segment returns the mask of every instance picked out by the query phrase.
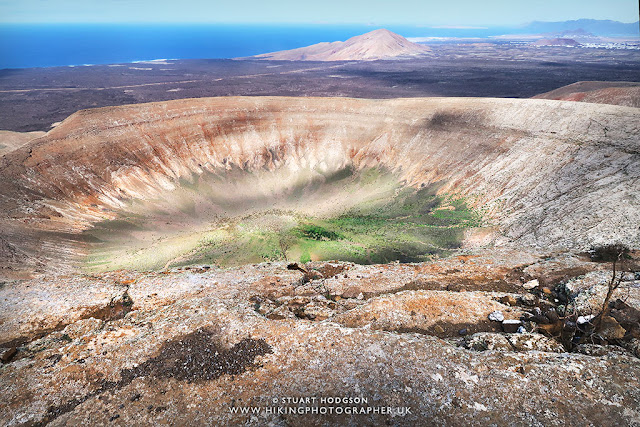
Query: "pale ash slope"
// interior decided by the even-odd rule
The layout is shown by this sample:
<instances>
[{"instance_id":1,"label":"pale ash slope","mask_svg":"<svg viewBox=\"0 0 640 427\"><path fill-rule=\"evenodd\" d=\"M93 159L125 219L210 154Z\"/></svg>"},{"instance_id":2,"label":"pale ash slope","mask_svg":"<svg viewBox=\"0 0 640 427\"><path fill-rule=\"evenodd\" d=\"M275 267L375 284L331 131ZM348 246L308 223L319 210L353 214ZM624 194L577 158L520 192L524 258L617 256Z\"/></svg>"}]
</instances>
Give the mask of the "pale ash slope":
<instances>
[{"instance_id":1,"label":"pale ash slope","mask_svg":"<svg viewBox=\"0 0 640 427\"><path fill-rule=\"evenodd\" d=\"M45 132L38 131L30 132L20 132L6 131L2 130L0 133L0 157L16 149L41 136L45 135Z\"/></svg>"},{"instance_id":2,"label":"pale ash slope","mask_svg":"<svg viewBox=\"0 0 640 427\"><path fill-rule=\"evenodd\" d=\"M339 61L362 60L372 60L423 55L431 50L427 47L411 42L405 38L386 29L378 29L362 35L353 37L345 41L326 42L296 49L258 55L253 58L276 60L303 61Z\"/></svg>"},{"instance_id":3,"label":"pale ash slope","mask_svg":"<svg viewBox=\"0 0 640 427\"><path fill-rule=\"evenodd\" d=\"M440 191L462 195L500 229L495 243L582 249L594 244L617 241L640 247L639 156L640 109L613 106L539 100L448 98L373 100L319 98L229 98L191 99L80 111L39 139L1 159L0 222L3 238L25 253L35 257L48 256L48 262L67 262L82 251L78 235L98 221L115 218L128 208L130 199L172 199L177 189L206 172L225 178L231 172L261 177L251 188L237 188L235 203L268 201L350 166L356 169L382 166L410 186L440 184ZM303 192L297 207L309 209Z\"/></svg>"},{"instance_id":4,"label":"pale ash slope","mask_svg":"<svg viewBox=\"0 0 640 427\"><path fill-rule=\"evenodd\" d=\"M547 99L608 104L640 108L640 82L615 82L593 81L581 81L532 97L535 99Z\"/></svg>"}]
</instances>

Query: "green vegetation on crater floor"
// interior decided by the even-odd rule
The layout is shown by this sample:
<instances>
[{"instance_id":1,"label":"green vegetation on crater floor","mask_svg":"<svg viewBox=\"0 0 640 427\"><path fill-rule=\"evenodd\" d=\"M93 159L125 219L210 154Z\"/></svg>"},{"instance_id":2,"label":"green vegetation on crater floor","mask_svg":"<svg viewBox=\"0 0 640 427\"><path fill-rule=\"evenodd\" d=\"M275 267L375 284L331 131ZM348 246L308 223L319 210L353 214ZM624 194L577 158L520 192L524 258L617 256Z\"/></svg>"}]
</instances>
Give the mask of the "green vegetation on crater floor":
<instances>
[{"instance_id":1,"label":"green vegetation on crater floor","mask_svg":"<svg viewBox=\"0 0 640 427\"><path fill-rule=\"evenodd\" d=\"M311 191L299 186L287 196L293 198L301 208L280 202L243 214L220 217L203 225L180 227L178 231L160 232L143 216L132 213L112 221L106 221L89 232L103 242L92 249L84 267L89 271L96 271L126 268L145 270L197 264L214 264L222 267L279 260L303 262L326 260L342 260L365 264L393 262L418 262L445 255L461 246L465 229L481 226L481 215L469 208L463 199L436 193L437 185L418 189L401 185L389 172L376 169L355 171L347 167L326 178L321 185L314 181ZM331 195L341 208L318 215L309 214L314 204L323 199L323 191ZM198 191L198 186L185 186L187 192ZM155 237L140 238L145 232ZM355 197L365 193L367 197Z\"/></svg>"}]
</instances>

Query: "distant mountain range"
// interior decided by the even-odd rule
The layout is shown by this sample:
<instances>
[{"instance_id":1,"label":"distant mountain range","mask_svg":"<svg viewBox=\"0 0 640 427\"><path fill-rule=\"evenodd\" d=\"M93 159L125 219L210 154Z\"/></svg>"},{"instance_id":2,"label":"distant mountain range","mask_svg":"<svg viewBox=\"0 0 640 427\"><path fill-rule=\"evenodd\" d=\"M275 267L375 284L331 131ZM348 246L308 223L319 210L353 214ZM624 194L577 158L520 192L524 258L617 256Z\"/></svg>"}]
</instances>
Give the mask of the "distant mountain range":
<instances>
[{"instance_id":1,"label":"distant mountain range","mask_svg":"<svg viewBox=\"0 0 640 427\"><path fill-rule=\"evenodd\" d=\"M532 45L539 46L579 46L580 44L576 40L568 38L554 38L550 39L541 39L537 41L532 43Z\"/></svg>"},{"instance_id":2,"label":"distant mountain range","mask_svg":"<svg viewBox=\"0 0 640 427\"><path fill-rule=\"evenodd\" d=\"M606 20L580 19L576 20L553 22L548 22L534 21L522 27L518 28L518 32L523 33L535 34L542 33L555 33L570 32L578 30L600 36L617 36L640 35L640 22L630 23L624 23L616 21Z\"/></svg>"},{"instance_id":3,"label":"distant mountain range","mask_svg":"<svg viewBox=\"0 0 640 427\"><path fill-rule=\"evenodd\" d=\"M338 61L361 60L372 60L418 56L431 52L429 47L411 42L405 38L386 29L380 29L347 39L346 41L326 42L300 48L258 55L254 58L276 60L307 61Z\"/></svg>"}]
</instances>

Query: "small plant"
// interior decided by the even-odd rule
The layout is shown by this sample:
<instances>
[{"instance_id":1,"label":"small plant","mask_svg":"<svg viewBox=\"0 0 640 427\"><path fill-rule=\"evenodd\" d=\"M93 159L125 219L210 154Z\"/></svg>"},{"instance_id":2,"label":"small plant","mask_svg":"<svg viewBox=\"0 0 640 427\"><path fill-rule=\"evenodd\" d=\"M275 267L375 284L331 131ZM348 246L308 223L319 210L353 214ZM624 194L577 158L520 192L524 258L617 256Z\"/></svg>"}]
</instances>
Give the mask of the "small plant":
<instances>
[{"instance_id":1,"label":"small plant","mask_svg":"<svg viewBox=\"0 0 640 427\"><path fill-rule=\"evenodd\" d=\"M612 262L612 276L609 282L606 296L604 300L600 314L596 316L593 323L596 331L600 330L604 318L608 315L610 308L610 301L615 290L619 288L624 275L622 270L618 276L617 266L629 257L630 248L620 243L612 244L595 247L590 252L592 261L608 262Z\"/></svg>"},{"instance_id":2,"label":"small plant","mask_svg":"<svg viewBox=\"0 0 640 427\"><path fill-rule=\"evenodd\" d=\"M336 240L342 237L340 235L330 230L328 230L320 226L313 224L303 224L298 227L302 235L310 239L317 240Z\"/></svg>"},{"instance_id":3,"label":"small plant","mask_svg":"<svg viewBox=\"0 0 640 427\"><path fill-rule=\"evenodd\" d=\"M282 259L288 262L287 253L296 242L296 238L288 233L282 233L278 239L278 245Z\"/></svg>"}]
</instances>

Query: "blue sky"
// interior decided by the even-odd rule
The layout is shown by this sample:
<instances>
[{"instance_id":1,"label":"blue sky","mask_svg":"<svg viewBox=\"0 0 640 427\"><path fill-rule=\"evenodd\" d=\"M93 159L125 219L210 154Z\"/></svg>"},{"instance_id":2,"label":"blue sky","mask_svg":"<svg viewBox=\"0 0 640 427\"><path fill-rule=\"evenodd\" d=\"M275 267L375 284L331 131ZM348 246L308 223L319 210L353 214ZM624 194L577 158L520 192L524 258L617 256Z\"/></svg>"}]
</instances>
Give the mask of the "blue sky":
<instances>
[{"instance_id":1,"label":"blue sky","mask_svg":"<svg viewBox=\"0 0 640 427\"><path fill-rule=\"evenodd\" d=\"M437 26L508 26L521 24L536 20L557 21L583 18L616 20L624 22L634 22L638 20L638 0L437 0L325 0L319 1L297 0L77 0L0 0L0 22L88 22L165 22L186 23L190 22L259 23L286 23L369 24L373 25L390 24Z\"/></svg>"}]
</instances>

